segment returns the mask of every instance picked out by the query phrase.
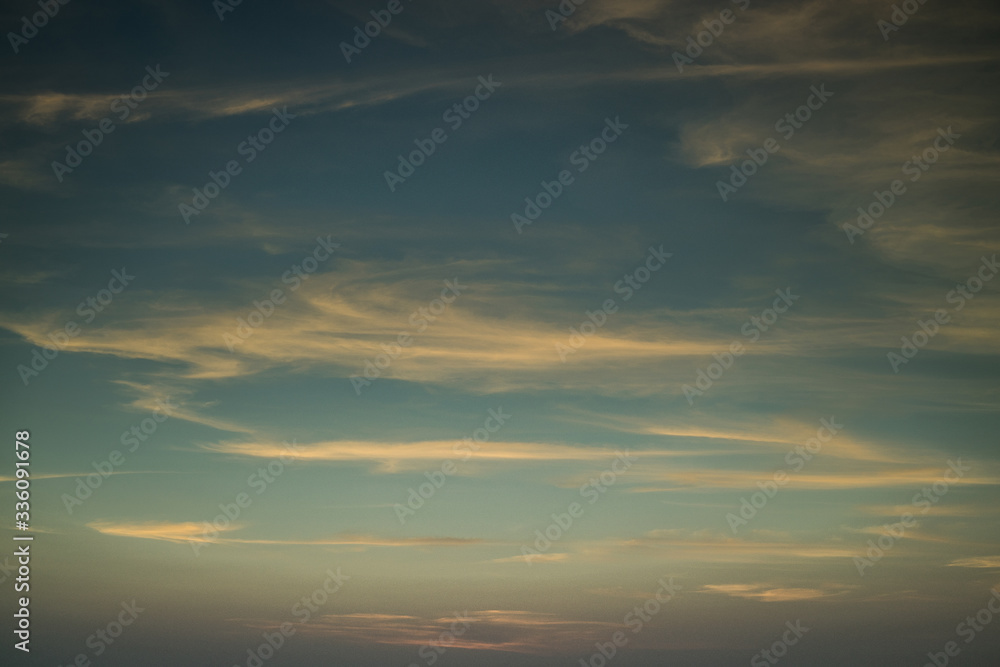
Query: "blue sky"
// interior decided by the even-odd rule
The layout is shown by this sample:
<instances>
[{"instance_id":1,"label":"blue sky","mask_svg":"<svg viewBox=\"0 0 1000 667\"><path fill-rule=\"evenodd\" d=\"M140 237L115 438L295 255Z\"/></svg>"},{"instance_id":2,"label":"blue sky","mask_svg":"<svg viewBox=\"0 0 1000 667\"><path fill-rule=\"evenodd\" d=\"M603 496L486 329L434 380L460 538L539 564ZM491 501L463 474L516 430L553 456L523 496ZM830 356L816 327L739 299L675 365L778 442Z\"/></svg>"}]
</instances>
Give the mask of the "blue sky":
<instances>
[{"instance_id":1,"label":"blue sky","mask_svg":"<svg viewBox=\"0 0 1000 667\"><path fill-rule=\"evenodd\" d=\"M67 3L24 41L11 37L3 64L0 251L3 432L31 430L34 640L30 656L3 646L19 664L71 664L80 654L100 665L211 665L598 665L594 652L624 632L609 665L916 664L957 641L953 664L986 665L1000 653L995 624L963 636L960 624L990 602L998 576L997 341L997 20L985 2L912 5L905 21L885 2L689 2L682 0L590 0L561 16L558 2L243 2L220 15L211 2ZM133 601L143 610L112 644L88 640ZM19 33L38 5L5 7L5 32ZM374 13L384 20L364 47L345 49ZM264 659L258 648L277 631L285 640ZM13 507L13 462L0 480ZM658 609L637 627L634 608Z\"/></svg>"}]
</instances>

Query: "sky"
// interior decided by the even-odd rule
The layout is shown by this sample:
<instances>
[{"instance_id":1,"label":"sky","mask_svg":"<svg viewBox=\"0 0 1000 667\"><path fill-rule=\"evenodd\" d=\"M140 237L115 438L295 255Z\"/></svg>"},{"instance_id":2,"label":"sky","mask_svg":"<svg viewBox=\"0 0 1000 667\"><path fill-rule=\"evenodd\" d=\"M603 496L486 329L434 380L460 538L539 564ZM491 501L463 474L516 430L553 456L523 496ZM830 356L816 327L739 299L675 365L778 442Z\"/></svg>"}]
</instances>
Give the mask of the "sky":
<instances>
[{"instance_id":1,"label":"sky","mask_svg":"<svg viewBox=\"0 0 1000 667\"><path fill-rule=\"evenodd\" d=\"M1000 273L998 76L1000 21L987 1L751 0L556 0L66 2L15 1L0 12L7 50L0 62L0 357L0 427L10 445L0 465L3 664L60 666L452 666L987 665L1000 658L1000 458L998 448ZM18 433L29 432L30 528L14 525ZM16 593L18 536L30 535L30 590ZM23 595L30 595L30 652L13 631Z\"/></svg>"}]
</instances>

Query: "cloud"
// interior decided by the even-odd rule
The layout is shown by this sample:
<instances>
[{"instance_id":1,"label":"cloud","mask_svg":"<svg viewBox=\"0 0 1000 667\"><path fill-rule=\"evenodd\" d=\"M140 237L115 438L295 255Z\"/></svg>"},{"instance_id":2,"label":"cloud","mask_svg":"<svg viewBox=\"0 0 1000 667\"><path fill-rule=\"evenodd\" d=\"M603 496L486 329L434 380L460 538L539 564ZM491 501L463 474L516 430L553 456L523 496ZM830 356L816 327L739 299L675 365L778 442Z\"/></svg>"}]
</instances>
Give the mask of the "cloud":
<instances>
[{"instance_id":1,"label":"cloud","mask_svg":"<svg viewBox=\"0 0 1000 667\"><path fill-rule=\"evenodd\" d=\"M855 254L876 251L886 262L957 281L976 266L981 255L1000 251L1000 238L988 206L970 205L988 191L989 176L1000 164L995 148L998 126L988 100L976 94L946 87L951 75L935 67L925 56L888 61L874 58L872 68L927 67L919 76L874 71L863 81L841 79L844 69L815 67L816 63L802 62L790 67L811 67L834 96L789 139L782 136L775 124L807 99L809 84L774 84L773 95L755 91L736 81L729 83L738 102L708 117L677 119L680 135L674 159L705 171L710 183L729 178L729 166L746 158L745 150L759 148L766 139L775 138L781 147L754 178L752 187L745 187L732 197L770 205L824 211L831 226L823 238ZM907 189L864 235L849 238L842 226L858 223L858 207L869 207L875 190L884 191L898 178ZM939 128L952 128L960 137L914 182L912 173L902 173L903 164L921 154L937 140ZM943 283L938 294L920 299L919 307L905 302L910 290L897 290L890 296L914 306L909 318L924 314L930 301L942 302L950 287ZM842 118L857 118L850 132L843 132ZM994 56L954 56L971 64L970 59L998 59ZM907 112L915 107L923 111L918 115ZM987 311L997 312L995 302ZM783 64L762 66L784 68Z\"/></svg>"},{"instance_id":2,"label":"cloud","mask_svg":"<svg viewBox=\"0 0 1000 667\"><path fill-rule=\"evenodd\" d=\"M999 508L989 508L978 505L960 505L940 503L927 508L929 514L936 516L963 517L979 517L985 514L995 514L1000 512ZM899 517L907 513L913 514L915 506L911 505L865 505L857 508L861 513L885 517Z\"/></svg>"},{"instance_id":3,"label":"cloud","mask_svg":"<svg viewBox=\"0 0 1000 667\"><path fill-rule=\"evenodd\" d=\"M985 556L983 557L976 557L964 558L955 560L947 565L951 567L974 568L990 569L995 568L1000 568L1000 556Z\"/></svg>"},{"instance_id":4,"label":"cloud","mask_svg":"<svg viewBox=\"0 0 1000 667\"><path fill-rule=\"evenodd\" d=\"M719 585L704 585L701 590L706 592L722 594L727 596L766 602L780 602L810 600L831 596L839 593L815 588L795 588L781 587L770 584L721 584Z\"/></svg>"},{"instance_id":5,"label":"cloud","mask_svg":"<svg viewBox=\"0 0 1000 667\"><path fill-rule=\"evenodd\" d=\"M209 524L202 522L174 522L156 521L134 522L96 521L87 524L88 527L102 534L119 537L126 537L164 541L175 543L196 542L216 542L219 540L211 538L206 535L206 528ZM221 533L235 530L241 527L237 524L231 524L217 531Z\"/></svg>"},{"instance_id":6,"label":"cloud","mask_svg":"<svg viewBox=\"0 0 1000 667\"><path fill-rule=\"evenodd\" d=\"M120 537L157 540L179 543L192 541L217 544L279 546L331 546L420 548L425 547L459 547L486 544L488 540L476 538L428 537L390 538L364 534L344 533L327 538L295 540L289 539L281 540L249 539L229 537L209 537L208 532L228 533L244 528L239 524L230 524L220 529L205 522L165 522L161 521L135 522L95 521L86 525L102 534Z\"/></svg>"},{"instance_id":7,"label":"cloud","mask_svg":"<svg viewBox=\"0 0 1000 667\"><path fill-rule=\"evenodd\" d=\"M90 469L82 472L60 473L32 475L32 480L72 478L85 478L89 475L94 474L94 470ZM153 474L178 474L171 471L136 471L116 470L109 474L112 475ZM17 479L12 476L0 476L0 483L15 481Z\"/></svg>"},{"instance_id":8,"label":"cloud","mask_svg":"<svg viewBox=\"0 0 1000 667\"><path fill-rule=\"evenodd\" d=\"M530 563L561 563L570 560L570 553L540 553L530 555ZM519 563L524 564L529 562L524 555L517 555L515 556L505 557L491 560L490 562L497 563Z\"/></svg>"},{"instance_id":9,"label":"cloud","mask_svg":"<svg viewBox=\"0 0 1000 667\"><path fill-rule=\"evenodd\" d=\"M903 469L885 466L872 466L867 468L849 471L807 472L794 472L787 470L788 482L781 488L819 490L847 490L865 488L921 487L941 481L944 471L939 467L908 467ZM705 468L681 470L652 470L647 467L634 473L644 481L655 480L669 483L663 486L633 488L633 492L649 492L700 489L756 489L758 482L763 483L773 479L773 472L746 470L714 470ZM987 474L978 476L967 475L956 483L967 485L1000 485L1000 476Z\"/></svg>"},{"instance_id":10,"label":"cloud","mask_svg":"<svg viewBox=\"0 0 1000 667\"><path fill-rule=\"evenodd\" d=\"M491 441L488 446L481 446L478 451L471 449L470 444L457 439L448 440L404 442L350 441L335 441L296 445L293 449L282 443L250 442L228 442L204 445L206 451L231 455L272 459L282 457L303 461L373 462L378 464L375 470L382 473L394 473L418 469L447 460L461 459L470 455L476 463L485 462L524 464L548 462L609 462L619 457L619 450L598 447L545 443ZM634 456L654 458L671 458L705 456L704 452L696 450L645 450L630 452Z\"/></svg>"},{"instance_id":11,"label":"cloud","mask_svg":"<svg viewBox=\"0 0 1000 667\"><path fill-rule=\"evenodd\" d=\"M70 340L63 352L85 352L183 365L173 371L178 380L206 380L243 377L278 368L294 371L324 371L344 378L365 373L366 363L384 352L381 345L392 345L402 331L411 334L414 341L380 376L409 381L471 384L486 392L520 386L594 385L590 379L595 369L626 364L639 367L650 361L708 355L727 343L706 332L684 331L644 312L618 314L619 327L602 331L587 340L586 353L572 363L562 362L554 345L569 338L565 322L541 317L537 309L556 301L547 287L512 281L476 282L475 274L494 273L495 262L397 263L343 261L338 272L316 274L296 294L285 288L288 302L276 308L274 315L230 352L223 334L235 337L237 317L246 317L254 300L282 285L279 274L246 296L206 309L205 296L196 299L180 294L152 296L129 292L116 307L113 326L106 326ZM50 331L61 327L67 314L49 311L19 315L6 326L35 344L44 344ZM442 293L443 281L456 278L468 287L447 310L432 319L418 313ZM582 314L569 310L558 319L577 323ZM175 307L158 309L156 304L167 300Z\"/></svg>"},{"instance_id":12,"label":"cloud","mask_svg":"<svg viewBox=\"0 0 1000 667\"><path fill-rule=\"evenodd\" d=\"M553 614L530 611L504 610L484 610L458 613L449 617L431 618L378 613L332 614L321 616L300 629L307 634L358 643L421 647L435 640L451 648L545 655L574 649L594 635L620 629L618 625L592 621L565 619ZM260 628L269 628L273 625L253 620L247 624Z\"/></svg>"},{"instance_id":13,"label":"cloud","mask_svg":"<svg viewBox=\"0 0 1000 667\"><path fill-rule=\"evenodd\" d=\"M641 417L623 418L607 415L595 418L588 415L585 419L602 427L629 433L652 435L697 442L703 447L717 446L737 447L740 453L758 452L764 454L789 451L795 447L800 447L816 437L821 421L808 422L788 417L764 417L742 414L737 418L713 415L710 419L702 415L680 419L675 416L671 424L659 418ZM914 463L919 455L910 448L893 443L873 443L861 441L842 429L828 442L823 444L822 452L824 456L861 461L889 463ZM837 416L832 415L823 418L838 424ZM712 425L704 425L698 422L705 422Z\"/></svg>"},{"instance_id":14,"label":"cloud","mask_svg":"<svg viewBox=\"0 0 1000 667\"><path fill-rule=\"evenodd\" d=\"M207 415L206 411L213 407L212 403L190 401L190 395L194 393L191 388L179 386L175 383L144 383L128 380L114 380L113 382L126 388L135 398L124 407L136 412L148 414L163 414L167 417L207 426L214 429L234 433L254 433L255 429L243 424Z\"/></svg>"},{"instance_id":15,"label":"cloud","mask_svg":"<svg viewBox=\"0 0 1000 667\"><path fill-rule=\"evenodd\" d=\"M203 120L252 114L271 114L271 108L288 106L291 113L302 115L333 112L351 108L384 104L420 93L435 90L463 90L469 86L468 78L442 76L434 77L385 75L368 77L354 81L346 80L321 82L302 79L297 81L279 80L217 84L210 87L187 86L183 87L168 78L142 101L139 114L132 114L126 122L153 122ZM50 127L80 122L89 123L108 117L118 123L118 116L111 109L111 103L126 91L99 93L67 93L49 90L0 96L0 109L6 108L8 112L6 121L29 125Z\"/></svg>"},{"instance_id":16,"label":"cloud","mask_svg":"<svg viewBox=\"0 0 1000 667\"><path fill-rule=\"evenodd\" d=\"M617 557L630 553L636 555L645 552L674 561L689 563L752 563L789 562L847 558L857 555L857 550L833 538L821 542L797 541L787 538L779 540L769 533L758 531L750 531L747 537L735 537L708 529L694 531L683 529L656 529L634 538L621 539L611 538L587 545L588 551L593 557L600 558L602 554Z\"/></svg>"}]
</instances>

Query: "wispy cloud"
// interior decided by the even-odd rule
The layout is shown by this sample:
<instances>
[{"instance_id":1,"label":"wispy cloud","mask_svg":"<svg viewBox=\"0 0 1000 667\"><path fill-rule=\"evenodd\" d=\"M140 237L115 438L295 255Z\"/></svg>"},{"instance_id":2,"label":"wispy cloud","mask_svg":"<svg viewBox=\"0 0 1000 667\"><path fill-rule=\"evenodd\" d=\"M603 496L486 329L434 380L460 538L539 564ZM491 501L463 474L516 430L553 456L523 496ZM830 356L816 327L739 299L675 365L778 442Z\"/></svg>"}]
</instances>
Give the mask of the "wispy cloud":
<instances>
[{"instance_id":1,"label":"wispy cloud","mask_svg":"<svg viewBox=\"0 0 1000 667\"><path fill-rule=\"evenodd\" d=\"M1000 568L1000 556L985 556L981 557L974 557L957 559L947 564L952 567L973 568L989 569Z\"/></svg>"},{"instance_id":2,"label":"wispy cloud","mask_svg":"<svg viewBox=\"0 0 1000 667\"><path fill-rule=\"evenodd\" d=\"M770 584L758 583L760 584L728 584L704 585L701 590L711 593L716 593L728 596L765 602L779 602L813 600L838 595L847 590L834 588L826 590L817 588L795 588L783 587Z\"/></svg>"},{"instance_id":3,"label":"wispy cloud","mask_svg":"<svg viewBox=\"0 0 1000 667\"><path fill-rule=\"evenodd\" d=\"M450 617L430 618L388 614L325 614L302 629L308 634L367 644L381 644L419 647L439 638L445 632L451 631L456 635L454 643L448 645L453 648L545 655L573 649L596 634L612 631L621 627L610 623L567 619L553 614L530 611L500 610L484 610L459 613ZM259 621L250 623L259 627L272 627Z\"/></svg>"},{"instance_id":4,"label":"wispy cloud","mask_svg":"<svg viewBox=\"0 0 1000 667\"><path fill-rule=\"evenodd\" d=\"M97 521L86 524L90 528L104 535L175 542L204 542L216 544L245 545L302 546L396 547L460 547L488 544L489 540L473 538L431 537L404 537L397 538L349 533L344 533L327 538L270 540L264 539L251 539L220 536L211 536L211 531L228 534L245 527L240 524L231 524L220 530L204 522L164 522L160 521L136 522Z\"/></svg>"}]
</instances>

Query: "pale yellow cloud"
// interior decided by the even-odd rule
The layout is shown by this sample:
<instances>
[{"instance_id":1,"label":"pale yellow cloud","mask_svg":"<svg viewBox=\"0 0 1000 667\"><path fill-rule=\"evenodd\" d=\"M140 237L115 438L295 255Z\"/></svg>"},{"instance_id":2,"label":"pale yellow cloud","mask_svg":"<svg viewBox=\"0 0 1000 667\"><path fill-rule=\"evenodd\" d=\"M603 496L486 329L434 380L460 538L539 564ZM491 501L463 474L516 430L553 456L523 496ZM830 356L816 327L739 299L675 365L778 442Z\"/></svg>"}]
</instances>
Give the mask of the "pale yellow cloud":
<instances>
[{"instance_id":1,"label":"pale yellow cloud","mask_svg":"<svg viewBox=\"0 0 1000 667\"><path fill-rule=\"evenodd\" d=\"M630 561L666 562L682 564L686 567L710 563L744 564L749 565L776 563L806 563L831 559L849 559L858 554L857 545L848 543L838 536L819 541L812 539L797 539L793 536L761 531L747 530L745 535L733 536L717 530L656 529L632 538L609 537L595 540L562 540L566 561L584 564L614 564L626 559ZM525 561L520 554L505 560L512 563Z\"/></svg>"},{"instance_id":2,"label":"pale yellow cloud","mask_svg":"<svg viewBox=\"0 0 1000 667\"><path fill-rule=\"evenodd\" d=\"M530 564L541 563L562 563L570 560L570 553L545 553L531 554L527 560L524 555L519 555L494 559L489 562L495 563L516 563L525 564L530 562Z\"/></svg>"},{"instance_id":3,"label":"pale yellow cloud","mask_svg":"<svg viewBox=\"0 0 1000 667\"><path fill-rule=\"evenodd\" d=\"M779 602L809 600L822 598L838 594L830 591L814 588L798 588L780 587L768 584L726 584L722 585L704 585L701 589L707 592L723 594L728 596L765 602Z\"/></svg>"},{"instance_id":4,"label":"pale yellow cloud","mask_svg":"<svg viewBox=\"0 0 1000 667\"><path fill-rule=\"evenodd\" d=\"M985 556L981 557L974 557L958 559L951 562L948 566L967 568L980 568L985 569L1000 568L1000 556Z\"/></svg>"},{"instance_id":5,"label":"pale yellow cloud","mask_svg":"<svg viewBox=\"0 0 1000 667\"><path fill-rule=\"evenodd\" d=\"M293 449L284 443L270 442L227 442L203 445L203 449L210 452L258 458L275 459L280 457L303 461L346 461L377 463L377 472L392 473L424 468L429 465L452 460L458 468L469 468L464 463L466 459L476 464L485 462L523 464L551 462L605 462L609 465L621 456L637 459L700 457L707 454L699 450L658 450L628 451L611 448L536 442L489 441L479 445L471 439L467 442L456 439L445 440L405 442L351 441L334 441L305 444L296 444Z\"/></svg>"},{"instance_id":6,"label":"pale yellow cloud","mask_svg":"<svg viewBox=\"0 0 1000 667\"><path fill-rule=\"evenodd\" d=\"M238 538L214 535L232 532L244 528L239 524L232 523L220 529L205 522L164 522L160 521L136 522L97 521L86 524L90 528L106 535L173 542L204 542L218 544L243 544L285 546L337 546L360 547L460 547L487 544L488 540L475 538L421 537L394 538L352 533L344 533L328 538L307 539L297 540L291 539L275 540Z\"/></svg>"},{"instance_id":7,"label":"pale yellow cloud","mask_svg":"<svg viewBox=\"0 0 1000 667\"><path fill-rule=\"evenodd\" d=\"M793 489L841 490L864 488L920 487L932 485L942 480L945 470L940 467L903 468L882 466L850 471L813 472L807 469L796 472L782 465L787 474L787 482L780 488ZM682 470L658 468L654 470L647 466L633 474L643 481L660 481L668 484L663 486L651 486L632 488L633 492L649 492L700 489L756 489L758 483L773 481L773 472L740 470L715 470L702 468ZM979 486L1000 484L1000 475L979 473L967 474L954 484Z\"/></svg>"},{"instance_id":8,"label":"pale yellow cloud","mask_svg":"<svg viewBox=\"0 0 1000 667\"><path fill-rule=\"evenodd\" d=\"M95 521L87 524L88 527L104 535L165 541L177 543L193 542L217 542L218 538L212 538L206 535L206 522L174 522L156 521L134 522ZM239 529L240 524L231 524L218 531L222 533Z\"/></svg>"},{"instance_id":9,"label":"pale yellow cloud","mask_svg":"<svg viewBox=\"0 0 1000 667\"><path fill-rule=\"evenodd\" d=\"M978 517L987 514L991 515L1000 513L1000 508L977 505L946 503L939 503L929 508L928 514L934 516L963 517ZM914 514L914 505L909 505L867 505L858 507L857 510L865 514L887 517L899 517L907 513Z\"/></svg>"},{"instance_id":10,"label":"pale yellow cloud","mask_svg":"<svg viewBox=\"0 0 1000 667\"><path fill-rule=\"evenodd\" d=\"M323 615L300 629L307 634L366 644L381 644L416 647L426 645L432 641L441 641L442 633L447 633L442 644L452 648L499 651L543 655L575 648L595 635L606 634L622 627L616 624L562 618L554 614L514 610L478 610L457 613L453 616L430 619L405 615L357 613ZM252 621L245 624L262 628L274 627L266 622Z\"/></svg>"}]
</instances>

